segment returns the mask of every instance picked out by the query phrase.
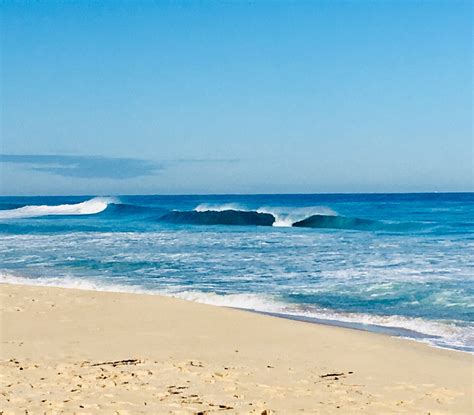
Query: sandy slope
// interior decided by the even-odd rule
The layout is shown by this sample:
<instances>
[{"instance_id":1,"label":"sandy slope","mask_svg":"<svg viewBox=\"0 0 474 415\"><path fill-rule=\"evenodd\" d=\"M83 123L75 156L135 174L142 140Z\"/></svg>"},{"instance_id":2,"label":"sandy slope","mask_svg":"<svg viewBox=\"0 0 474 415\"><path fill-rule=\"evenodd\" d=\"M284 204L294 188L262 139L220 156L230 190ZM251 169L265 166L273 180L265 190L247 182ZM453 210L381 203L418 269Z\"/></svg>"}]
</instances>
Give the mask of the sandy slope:
<instances>
[{"instance_id":1,"label":"sandy slope","mask_svg":"<svg viewBox=\"0 0 474 415\"><path fill-rule=\"evenodd\" d=\"M0 410L4 413L69 413L257 413L279 413L363 414L405 413L410 414L473 413L473 355L436 349L409 341L358 331L285 320L236 310L212 307L163 297L24 286L0 285L1 324L0 329Z\"/></svg>"}]
</instances>

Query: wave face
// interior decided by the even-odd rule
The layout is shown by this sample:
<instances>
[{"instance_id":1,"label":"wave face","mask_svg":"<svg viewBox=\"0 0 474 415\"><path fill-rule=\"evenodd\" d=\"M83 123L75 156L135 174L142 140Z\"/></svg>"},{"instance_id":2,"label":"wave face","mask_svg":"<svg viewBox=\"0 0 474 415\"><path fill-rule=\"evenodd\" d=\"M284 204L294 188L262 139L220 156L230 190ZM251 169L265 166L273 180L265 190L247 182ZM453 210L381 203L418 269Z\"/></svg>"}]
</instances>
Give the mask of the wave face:
<instances>
[{"instance_id":1,"label":"wave face","mask_svg":"<svg viewBox=\"0 0 474 415\"><path fill-rule=\"evenodd\" d=\"M163 215L169 211L159 207L136 205L133 204L119 203L114 202L109 204L106 210L101 212L102 217L106 216L115 217L122 219L149 218L155 218Z\"/></svg>"},{"instance_id":2,"label":"wave face","mask_svg":"<svg viewBox=\"0 0 474 415\"><path fill-rule=\"evenodd\" d=\"M105 197L0 197L0 282L62 286L98 290L134 292L165 295L221 306L235 307L315 322L340 325L406 337L438 346L474 352L474 194L402 195L264 195L230 196L122 196L118 199Z\"/></svg>"},{"instance_id":3,"label":"wave face","mask_svg":"<svg viewBox=\"0 0 474 415\"><path fill-rule=\"evenodd\" d=\"M28 205L14 209L0 210L0 219L15 219L39 217L43 216L86 215L96 214L105 210L110 203L113 203L117 200L110 198L105 198L97 197L87 201L74 204L50 205Z\"/></svg>"},{"instance_id":4,"label":"wave face","mask_svg":"<svg viewBox=\"0 0 474 415\"><path fill-rule=\"evenodd\" d=\"M272 214L260 213L253 211L224 210L220 211L203 210L201 211L172 211L162 216L159 220L164 222L180 224L211 225L234 225L244 226L248 225L255 226L272 226L275 220Z\"/></svg>"},{"instance_id":5,"label":"wave face","mask_svg":"<svg viewBox=\"0 0 474 415\"><path fill-rule=\"evenodd\" d=\"M334 229L361 230L368 230L376 228L379 225L377 221L365 219L337 216L330 216L317 214L292 224L293 227L321 228Z\"/></svg>"}]
</instances>

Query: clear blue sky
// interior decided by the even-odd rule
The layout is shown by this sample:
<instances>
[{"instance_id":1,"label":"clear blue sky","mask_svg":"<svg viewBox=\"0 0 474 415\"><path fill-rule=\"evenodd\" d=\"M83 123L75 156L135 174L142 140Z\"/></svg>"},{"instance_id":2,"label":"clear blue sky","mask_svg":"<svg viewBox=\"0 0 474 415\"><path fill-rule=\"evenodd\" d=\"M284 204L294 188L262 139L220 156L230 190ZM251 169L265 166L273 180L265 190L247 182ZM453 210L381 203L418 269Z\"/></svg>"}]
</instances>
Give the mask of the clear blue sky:
<instances>
[{"instance_id":1,"label":"clear blue sky","mask_svg":"<svg viewBox=\"0 0 474 415\"><path fill-rule=\"evenodd\" d=\"M1 1L1 143L0 152L1 194L264 193L337 192L473 191L472 93L472 4L468 1L359 1L272 2L268 1L216 2L199 1L175 2L23 2Z\"/></svg>"}]
</instances>

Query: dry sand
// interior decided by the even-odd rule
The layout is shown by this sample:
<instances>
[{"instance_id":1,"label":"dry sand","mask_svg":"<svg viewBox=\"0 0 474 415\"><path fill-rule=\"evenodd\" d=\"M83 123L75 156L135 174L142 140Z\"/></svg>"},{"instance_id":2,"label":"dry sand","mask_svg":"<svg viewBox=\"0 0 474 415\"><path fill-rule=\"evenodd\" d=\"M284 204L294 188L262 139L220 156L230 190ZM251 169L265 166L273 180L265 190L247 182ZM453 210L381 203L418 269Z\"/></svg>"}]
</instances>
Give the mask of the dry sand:
<instances>
[{"instance_id":1,"label":"dry sand","mask_svg":"<svg viewBox=\"0 0 474 415\"><path fill-rule=\"evenodd\" d=\"M12 285L0 285L1 326L0 409L0 413L130 413L210 413L297 414L301 412L323 414L375 414L398 413L417 414L473 414L473 355L437 349L410 341L360 331L287 320L237 310L207 306L159 296L97 292L55 288Z\"/></svg>"}]
</instances>

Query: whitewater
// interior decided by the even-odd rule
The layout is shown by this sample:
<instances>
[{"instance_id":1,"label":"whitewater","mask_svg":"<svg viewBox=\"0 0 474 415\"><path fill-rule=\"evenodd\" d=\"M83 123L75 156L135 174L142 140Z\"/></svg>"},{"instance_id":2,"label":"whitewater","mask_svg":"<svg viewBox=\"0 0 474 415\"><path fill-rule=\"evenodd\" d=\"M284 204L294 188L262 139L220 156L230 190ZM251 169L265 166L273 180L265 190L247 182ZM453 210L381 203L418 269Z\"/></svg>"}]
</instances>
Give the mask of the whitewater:
<instances>
[{"instance_id":1,"label":"whitewater","mask_svg":"<svg viewBox=\"0 0 474 415\"><path fill-rule=\"evenodd\" d=\"M379 332L404 337L442 347L466 351L474 351L474 193L458 194L282 195L210 196L28 197L0 197L0 282L165 295L214 305L241 308L285 317Z\"/></svg>"},{"instance_id":2,"label":"whitewater","mask_svg":"<svg viewBox=\"0 0 474 415\"><path fill-rule=\"evenodd\" d=\"M0 219L29 218L34 217L60 215L87 215L99 213L105 210L110 203L116 202L116 199L110 198L102 198L98 197L86 201L74 204L52 205L28 205L14 209L0 210Z\"/></svg>"}]
</instances>

